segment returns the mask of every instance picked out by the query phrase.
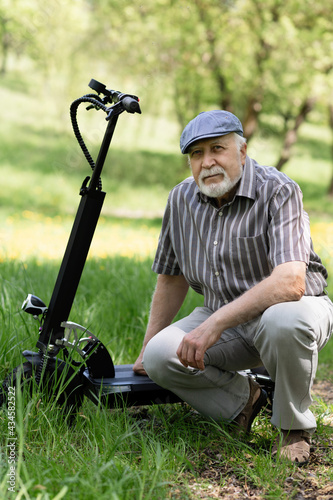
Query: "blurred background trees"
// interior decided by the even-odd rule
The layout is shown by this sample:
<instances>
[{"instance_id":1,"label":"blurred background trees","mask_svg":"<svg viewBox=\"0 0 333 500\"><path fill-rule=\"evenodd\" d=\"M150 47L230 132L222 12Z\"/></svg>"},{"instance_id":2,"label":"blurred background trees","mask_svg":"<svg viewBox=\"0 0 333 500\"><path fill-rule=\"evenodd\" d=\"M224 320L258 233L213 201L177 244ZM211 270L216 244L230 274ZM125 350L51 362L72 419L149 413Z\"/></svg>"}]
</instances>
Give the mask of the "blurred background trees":
<instances>
[{"instance_id":1,"label":"blurred background trees","mask_svg":"<svg viewBox=\"0 0 333 500\"><path fill-rule=\"evenodd\" d=\"M248 142L257 134L277 134L281 148L275 167L282 169L290 157L301 126L310 116L332 128L332 159L333 155L333 32L332 0L321 0L176 0L146 0L142 3L129 0L56 0L3 0L0 9L0 75L19 70L21 60L29 61L30 69L41 75L41 85L45 85L54 96L58 92L73 94L72 88L93 77L111 83L115 80L141 97L145 107L153 113L168 112L179 124L179 130L201 110L223 108L235 113L241 119ZM332 160L332 179L328 188L333 196L333 164Z\"/></svg>"}]
</instances>

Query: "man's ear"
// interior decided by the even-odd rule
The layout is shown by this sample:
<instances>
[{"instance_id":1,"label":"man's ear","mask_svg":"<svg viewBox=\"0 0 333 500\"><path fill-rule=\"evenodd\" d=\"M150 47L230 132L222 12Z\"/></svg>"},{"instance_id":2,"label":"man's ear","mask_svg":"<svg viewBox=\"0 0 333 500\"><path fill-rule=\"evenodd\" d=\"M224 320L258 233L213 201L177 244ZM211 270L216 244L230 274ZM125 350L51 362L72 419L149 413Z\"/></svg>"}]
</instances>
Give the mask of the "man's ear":
<instances>
[{"instance_id":1,"label":"man's ear","mask_svg":"<svg viewBox=\"0 0 333 500\"><path fill-rule=\"evenodd\" d=\"M242 164L244 167L247 151L247 143L243 143L241 148L240 151L240 156Z\"/></svg>"}]
</instances>

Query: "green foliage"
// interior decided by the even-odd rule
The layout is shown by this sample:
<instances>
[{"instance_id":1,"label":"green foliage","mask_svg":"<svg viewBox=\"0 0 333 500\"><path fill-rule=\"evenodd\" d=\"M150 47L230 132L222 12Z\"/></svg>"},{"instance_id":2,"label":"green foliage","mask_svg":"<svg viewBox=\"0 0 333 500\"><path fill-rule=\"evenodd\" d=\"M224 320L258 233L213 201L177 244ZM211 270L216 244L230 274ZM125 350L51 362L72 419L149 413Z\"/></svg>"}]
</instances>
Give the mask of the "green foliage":
<instances>
[{"instance_id":1,"label":"green foliage","mask_svg":"<svg viewBox=\"0 0 333 500\"><path fill-rule=\"evenodd\" d=\"M135 91L144 98L159 95L158 102L149 104L157 113L165 96L173 98L175 105L174 112L182 126L201 109L219 106L231 108L244 120L263 112L277 112L286 118L294 116L304 98L313 94L328 104L330 86L329 75L332 68L330 45L332 41L332 18L329 6L325 0L301 3L297 0L287 2L250 0L242 1L197 0L193 2L166 0L150 0L142 4L124 0L79 0L70 4L55 0L46 5L42 0L15 0L15 10L8 1L1 7L0 16L3 35L2 56L8 59L7 72L12 67L10 56L19 56L23 51L48 78L54 90L66 90L62 83L54 81L60 73L66 76L68 86L75 84L77 76L86 74L86 68L103 76L115 75L117 79L134 80Z\"/></svg>"},{"instance_id":2,"label":"green foliage","mask_svg":"<svg viewBox=\"0 0 333 500\"><path fill-rule=\"evenodd\" d=\"M0 168L2 187L0 195L0 209L4 221L6 215L21 214L23 210L35 211L50 216L73 214L78 202L78 192L83 180L91 171L83 156L71 130L68 110L71 99L61 99L58 104L42 93L35 95L33 89L38 80L26 80L14 79L8 74L2 81L0 92L1 99L9 104L3 111L3 119L6 124L1 133ZM156 117L146 112L143 104L143 114L139 116L121 115L103 174L103 187L107 193L104 210L104 214L110 214L120 209L128 213L143 211L161 215L170 189L191 173L179 152L178 145L179 138L175 132L175 124L164 117ZM318 115L315 123L304 126L293 159L287 164L286 173L299 182L303 190L306 210L313 212L333 214L331 199L326 195L327 185L331 176L329 132L321 123ZM275 115L264 115L260 132L249 145L248 154L260 163L268 165L275 164L279 153L279 136L283 129L283 120ZM86 111L83 105L79 115L79 125L88 147L95 158L106 125L103 112ZM320 169L321 176L313 176L313 168ZM82 93L87 91L86 83Z\"/></svg>"},{"instance_id":3,"label":"green foliage","mask_svg":"<svg viewBox=\"0 0 333 500\"><path fill-rule=\"evenodd\" d=\"M144 60L144 83L150 87L163 87L163 81L170 82L178 120L182 126L200 110L218 106L233 110L243 121L252 120L262 112L279 113L287 120L297 115L300 106L305 98L315 94L327 103L329 84L326 74L332 69L332 59L327 55L332 38L332 21L326 1L308 2L306 9L300 8L298 0L282 3L275 0L263 1L253 0L229 2L221 2L217 0L197 0L193 2L162 0L135 5L125 0L119 10L119 1L94 2L94 18L104 27L99 34L105 44L105 50L112 46L115 52L126 57L134 70L140 69ZM110 12L117 13L109 30L105 18ZM134 54L130 48L134 45L139 48ZM119 37L115 42L115 31Z\"/></svg>"}]
</instances>

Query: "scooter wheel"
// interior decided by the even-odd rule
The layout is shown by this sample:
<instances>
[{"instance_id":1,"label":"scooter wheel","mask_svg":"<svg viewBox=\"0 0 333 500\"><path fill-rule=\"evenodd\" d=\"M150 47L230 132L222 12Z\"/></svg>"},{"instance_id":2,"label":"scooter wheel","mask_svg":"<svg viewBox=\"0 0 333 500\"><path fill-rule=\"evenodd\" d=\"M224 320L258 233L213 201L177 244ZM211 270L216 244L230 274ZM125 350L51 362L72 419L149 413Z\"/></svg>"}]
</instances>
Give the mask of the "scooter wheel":
<instances>
[{"instance_id":1,"label":"scooter wheel","mask_svg":"<svg viewBox=\"0 0 333 500\"><path fill-rule=\"evenodd\" d=\"M5 379L0 390L0 406L5 405L12 397L17 395L17 391L20 390L22 394L27 394L28 397L32 397L33 393L38 390L41 394L41 400L51 402L55 401L57 406L66 414L70 416L71 420L82 404L83 399L83 395L79 387L74 388L70 382L66 387L66 384L59 382L61 375L61 371L57 372L53 370L49 370L44 374L41 382L38 386L35 377L36 368L29 362L24 362L23 364L16 367L12 371Z\"/></svg>"},{"instance_id":2,"label":"scooter wheel","mask_svg":"<svg viewBox=\"0 0 333 500\"><path fill-rule=\"evenodd\" d=\"M32 365L28 362L26 362L13 369L11 373L5 378L0 389L0 406L5 405L10 397L15 396L19 379L20 382L20 389L23 393L26 387L29 392L31 396L32 392L33 385L32 381L33 375Z\"/></svg>"}]
</instances>

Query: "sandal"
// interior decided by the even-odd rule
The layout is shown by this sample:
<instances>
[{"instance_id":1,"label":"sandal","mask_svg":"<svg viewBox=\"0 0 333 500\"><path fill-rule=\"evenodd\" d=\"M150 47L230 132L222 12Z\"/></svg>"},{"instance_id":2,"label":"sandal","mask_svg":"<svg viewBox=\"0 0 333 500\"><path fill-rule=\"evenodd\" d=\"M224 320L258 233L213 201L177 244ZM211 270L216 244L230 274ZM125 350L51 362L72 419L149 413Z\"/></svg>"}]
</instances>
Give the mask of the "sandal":
<instances>
[{"instance_id":1,"label":"sandal","mask_svg":"<svg viewBox=\"0 0 333 500\"><path fill-rule=\"evenodd\" d=\"M310 453L311 435L307 432L303 430L292 430L288 431L284 430L281 430L282 436L282 441L280 436L278 437L276 442L272 449L272 457L278 457L282 459L286 459L299 465L303 465L309 461Z\"/></svg>"}]
</instances>

